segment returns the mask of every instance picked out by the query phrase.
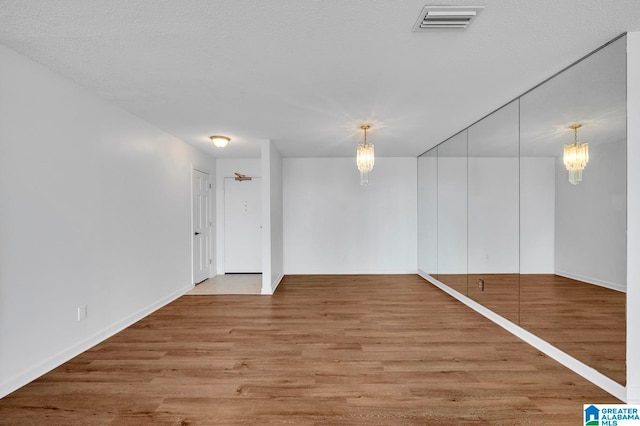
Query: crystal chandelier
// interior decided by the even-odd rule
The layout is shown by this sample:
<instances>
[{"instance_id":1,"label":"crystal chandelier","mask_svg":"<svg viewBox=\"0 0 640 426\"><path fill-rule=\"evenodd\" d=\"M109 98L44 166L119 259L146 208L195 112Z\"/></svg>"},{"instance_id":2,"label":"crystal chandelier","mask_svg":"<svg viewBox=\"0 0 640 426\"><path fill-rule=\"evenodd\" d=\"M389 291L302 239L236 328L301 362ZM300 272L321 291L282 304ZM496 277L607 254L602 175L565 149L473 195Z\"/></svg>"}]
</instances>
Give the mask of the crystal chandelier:
<instances>
[{"instance_id":1,"label":"crystal chandelier","mask_svg":"<svg viewBox=\"0 0 640 426\"><path fill-rule=\"evenodd\" d=\"M582 126L579 124L574 124L569 127L574 130L574 142L571 144L564 144L564 152L563 161L565 166L568 171L568 179L571 184L576 185L582 180L582 172L586 166L589 160L588 144L578 142L577 135L577 129Z\"/></svg>"},{"instance_id":2,"label":"crystal chandelier","mask_svg":"<svg viewBox=\"0 0 640 426\"><path fill-rule=\"evenodd\" d=\"M364 132L364 140L357 148L357 167L361 175L361 185L365 186L368 185L369 177L369 172L373 169L374 163L374 145L367 142L367 130L370 129L370 125L364 124L360 127Z\"/></svg>"}]
</instances>

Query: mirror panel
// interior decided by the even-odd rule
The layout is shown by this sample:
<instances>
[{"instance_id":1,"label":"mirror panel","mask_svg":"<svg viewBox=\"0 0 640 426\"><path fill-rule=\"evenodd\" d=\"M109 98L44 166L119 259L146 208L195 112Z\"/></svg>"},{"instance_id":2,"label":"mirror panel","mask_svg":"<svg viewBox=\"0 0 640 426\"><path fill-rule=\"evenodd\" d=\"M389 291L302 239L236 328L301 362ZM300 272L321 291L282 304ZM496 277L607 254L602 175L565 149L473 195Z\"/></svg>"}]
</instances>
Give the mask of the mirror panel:
<instances>
[{"instance_id":1,"label":"mirror panel","mask_svg":"<svg viewBox=\"0 0 640 426\"><path fill-rule=\"evenodd\" d=\"M516 100L498 110L475 124L468 129L468 296L490 309L513 322L518 323L519 317L519 118L518 101Z\"/></svg>"},{"instance_id":2,"label":"mirror panel","mask_svg":"<svg viewBox=\"0 0 640 426\"><path fill-rule=\"evenodd\" d=\"M626 381L625 361L626 221L626 41L624 36L521 97L520 104L521 145L520 149L521 187L521 282L520 325L562 350L622 384ZM582 181L571 184L563 160L563 147L574 142L573 124L580 124L577 134L579 142L588 142L589 160L583 171Z\"/></svg>"},{"instance_id":3,"label":"mirror panel","mask_svg":"<svg viewBox=\"0 0 640 426\"><path fill-rule=\"evenodd\" d=\"M626 163L626 37L621 37L460 133L447 140L419 158L419 269L536 335L577 359L624 385L626 381L626 215L627 210ZM581 124L577 132L578 142L588 142L589 158L580 180L570 177L563 160L565 146L574 144L574 124ZM484 291L477 284L483 279Z\"/></svg>"},{"instance_id":4,"label":"mirror panel","mask_svg":"<svg viewBox=\"0 0 640 426\"><path fill-rule=\"evenodd\" d=\"M437 260L438 280L465 295L467 294L467 137L466 130L447 140L438 146L437 165L437 215L438 233L437 244L438 256Z\"/></svg>"}]
</instances>

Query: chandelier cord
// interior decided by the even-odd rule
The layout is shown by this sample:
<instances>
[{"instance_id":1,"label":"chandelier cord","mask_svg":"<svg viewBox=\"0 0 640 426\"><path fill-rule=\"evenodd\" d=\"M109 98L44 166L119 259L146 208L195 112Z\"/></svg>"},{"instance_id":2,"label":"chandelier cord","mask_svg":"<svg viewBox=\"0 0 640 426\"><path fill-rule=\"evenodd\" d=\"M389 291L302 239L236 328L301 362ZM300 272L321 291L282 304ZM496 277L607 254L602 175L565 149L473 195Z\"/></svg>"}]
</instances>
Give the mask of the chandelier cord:
<instances>
[{"instance_id":1,"label":"chandelier cord","mask_svg":"<svg viewBox=\"0 0 640 426\"><path fill-rule=\"evenodd\" d=\"M364 132L364 140L363 145L366 146L367 144L367 131L370 127L369 125L365 124L361 126L361 128Z\"/></svg>"}]
</instances>

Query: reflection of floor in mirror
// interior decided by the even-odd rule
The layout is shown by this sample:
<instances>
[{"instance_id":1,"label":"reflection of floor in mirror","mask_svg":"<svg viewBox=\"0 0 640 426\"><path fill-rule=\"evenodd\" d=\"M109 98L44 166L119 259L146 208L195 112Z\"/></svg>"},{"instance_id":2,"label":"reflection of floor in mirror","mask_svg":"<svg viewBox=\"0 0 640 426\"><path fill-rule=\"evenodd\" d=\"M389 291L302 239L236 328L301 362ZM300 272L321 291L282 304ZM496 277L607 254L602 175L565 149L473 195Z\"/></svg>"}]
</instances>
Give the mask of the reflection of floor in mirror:
<instances>
[{"instance_id":1,"label":"reflection of floor in mirror","mask_svg":"<svg viewBox=\"0 0 640 426\"><path fill-rule=\"evenodd\" d=\"M521 305L520 310L520 325L530 331L581 361L622 384L626 384L626 293L591 284L555 275L521 275L520 284Z\"/></svg>"},{"instance_id":2,"label":"reflection of floor in mirror","mask_svg":"<svg viewBox=\"0 0 640 426\"><path fill-rule=\"evenodd\" d=\"M626 384L626 293L551 274L439 274L435 278L554 345L565 352L622 384ZM482 278L485 291L480 288L479 282Z\"/></svg>"},{"instance_id":3,"label":"reflection of floor in mirror","mask_svg":"<svg viewBox=\"0 0 640 426\"><path fill-rule=\"evenodd\" d=\"M262 274L227 274L225 275L218 275L208 279L199 284L193 289L188 292L187 295L205 295L228 294L261 294L261 286Z\"/></svg>"}]
</instances>

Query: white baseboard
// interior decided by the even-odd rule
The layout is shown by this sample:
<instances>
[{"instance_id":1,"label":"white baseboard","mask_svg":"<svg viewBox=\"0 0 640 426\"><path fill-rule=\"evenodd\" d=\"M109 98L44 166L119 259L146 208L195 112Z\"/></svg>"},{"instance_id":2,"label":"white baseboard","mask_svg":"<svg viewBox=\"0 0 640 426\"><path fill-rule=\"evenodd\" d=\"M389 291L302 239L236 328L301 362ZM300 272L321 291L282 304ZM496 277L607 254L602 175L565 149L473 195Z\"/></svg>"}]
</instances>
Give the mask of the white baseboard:
<instances>
[{"instance_id":1,"label":"white baseboard","mask_svg":"<svg viewBox=\"0 0 640 426\"><path fill-rule=\"evenodd\" d=\"M273 294L284 277L284 274L280 274L273 282L271 288L272 286L272 294Z\"/></svg>"},{"instance_id":2,"label":"white baseboard","mask_svg":"<svg viewBox=\"0 0 640 426\"><path fill-rule=\"evenodd\" d=\"M554 273L557 275L568 278L596 285L607 288L626 293L626 285L623 284L610 282L576 274L568 272L562 271L555 271Z\"/></svg>"},{"instance_id":3,"label":"white baseboard","mask_svg":"<svg viewBox=\"0 0 640 426\"><path fill-rule=\"evenodd\" d=\"M627 404L640 404L640 387L629 387L628 385L627 390Z\"/></svg>"},{"instance_id":4,"label":"white baseboard","mask_svg":"<svg viewBox=\"0 0 640 426\"><path fill-rule=\"evenodd\" d=\"M115 323L95 333L64 350L21 373L17 374L0 384L0 398L5 396L43 375L85 351L119 332L181 296L195 286L191 284L159 300Z\"/></svg>"},{"instance_id":5,"label":"white baseboard","mask_svg":"<svg viewBox=\"0 0 640 426\"><path fill-rule=\"evenodd\" d=\"M627 401L627 389L623 386L589 366L576 359L535 335L499 315L464 295L452 289L443 283L435 279L420 269L418 274L433 285L439 288L519 338L568 368L601 388L622 401Z\"/></svg>"},{"instance_id":6,"label":"white baseboard","mask_svg":"<svg viewBox=\"0 0 640 426\"><path fill-rule=\"evenodd\" d=\"M263 280L262 284L261 293L263 295L273 295L273 294L280 283L284 276L284 274L280 274L276 279L271 282L264 282L269 280L268 279L270 278L263 275Z\"/></svg>"}]
</instances>

